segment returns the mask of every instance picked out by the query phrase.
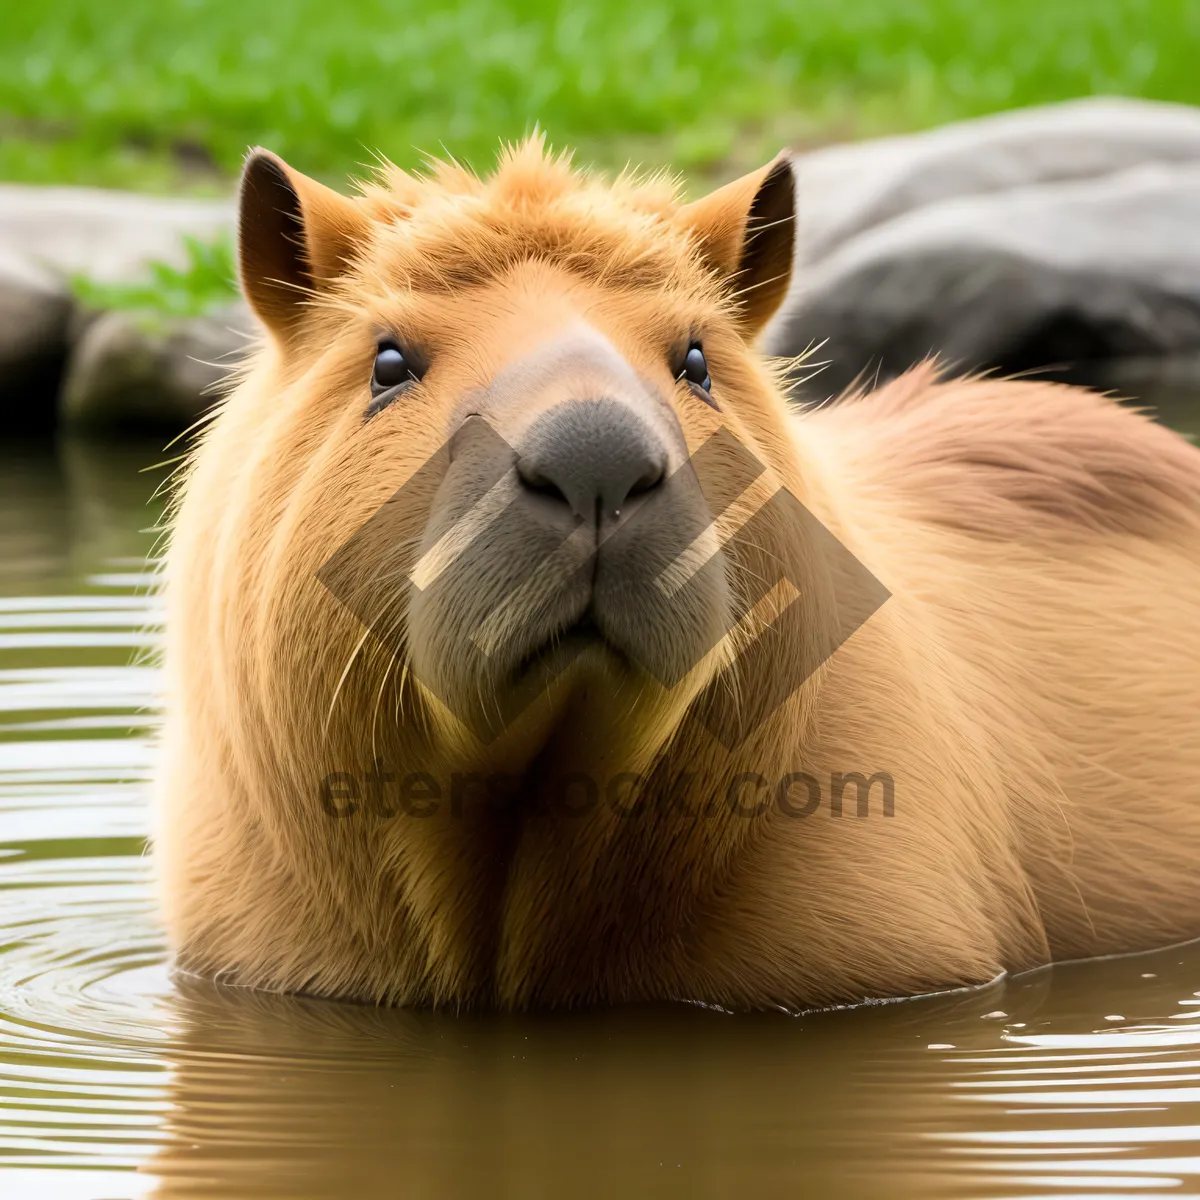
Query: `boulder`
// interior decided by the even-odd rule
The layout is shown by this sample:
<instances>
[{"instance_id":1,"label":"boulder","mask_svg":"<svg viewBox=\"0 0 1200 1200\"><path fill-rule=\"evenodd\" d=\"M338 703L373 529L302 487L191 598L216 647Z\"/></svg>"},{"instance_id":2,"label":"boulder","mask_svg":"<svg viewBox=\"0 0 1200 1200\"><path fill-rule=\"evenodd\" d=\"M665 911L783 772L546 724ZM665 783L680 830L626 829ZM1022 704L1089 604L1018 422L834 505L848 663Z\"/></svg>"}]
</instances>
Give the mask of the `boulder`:
<instances>
[{"instance_id":1,"label":"boulder","mask_svg":"<svg viewBox=\"0 0 1200 1200\"><path fill-rule=\"evenodd\" d=\"M148 264L158 260L181 268L186 266L185 235L208 241L233 234L235 211L232 201L159 197L98 189L0 184L0 257L16 253L65 277L80 273L100 282L130 282L143 278Z\"/></svg>"},{"instance_id":2,"label":"boulder","mask_svg":"<svg viewBox=\"0 0 1200 1200\"><path fill-rule=\"evenodd\" d=\"M889 378L933 353L963 370L990 367L1012 372L1054 366L1065 376L1085 380L1097 364L1132 357L1147 362L1200 352L1200 164L1154 164L1086 181L1033 185L948 199L915 208L849 239L799 274L785 305L763 337L766 352L789 356L821 343L813 358L830 363L808 390L835 394L861 374Z\"/></svg>"},{"instance_id":3,"label":"boulder","mask_svg":"<svg viewBox=\"0 0 1200 1200\"><path fill-rule=\"evenodd\" d=\"M51 273L19 255L0 250L0 405L7 434L42 432L52 427L55 419L55 397L61 377L75 305L68 287Z\"/></svg>"},{"instance_id":4,"label":"boulder","mask_svg":"<svg viewBox=\"0 0 1200 1200\"><path fill-rule=\"evenodd\" d=\"M797 157L794 166L798 198L797 262L803 266L820 260L860 233L916 209L951 198L993 193L1036 184L1098 178L1150 163L1200 162L1200 107L1111 97L1099 97L1007 112L952 124L920 133L834 146Z\"/></svg>"},{"instance_id":5,"label":"boulder","mask_svg":"<svg viewBox=\"0 0 1200 1200\"><path fill-rule=\"evenodd\" d=\"M112 311L100 315L86 328L71 354L59 402L60 424L70 429L114 432L133 429L179 431L193 424L219 396L221 386L255 336L256 324L244 305L236 304L211 316L192 318L164 318L133 312Z\"/></svg>"}]
</instances>

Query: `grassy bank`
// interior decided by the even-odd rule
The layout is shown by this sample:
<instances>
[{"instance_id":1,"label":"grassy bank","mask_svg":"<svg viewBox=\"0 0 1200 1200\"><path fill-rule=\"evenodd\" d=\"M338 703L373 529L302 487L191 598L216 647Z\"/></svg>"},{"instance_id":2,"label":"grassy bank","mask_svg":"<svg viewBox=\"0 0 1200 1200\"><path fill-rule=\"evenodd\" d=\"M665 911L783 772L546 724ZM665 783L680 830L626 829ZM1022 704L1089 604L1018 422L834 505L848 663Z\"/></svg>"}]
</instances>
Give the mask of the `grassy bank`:
<instances>
[{"instance_id":1,"label":"grassy bank","mask_svg":"<svg viewBox=\"0 0 1200 1200\"><path fill-rule=\"evenodd\" d=\"M1005 108L1100 92L1200 102L1200 5L1193 0L642 0L512 0L508 2L408 0L30 0L0 6L0 178L204 190L223 186L251 142L269 145L309 172L337 179L377 148L405 165L443 148L480 166L490 161L498 137L515 137L539 121L555 143L577 145L583 157L609 166L626 158L673 163L695 174L721 174L763 157L785 141L814 141L917 127Z\"/></svg>"}]
</instances>

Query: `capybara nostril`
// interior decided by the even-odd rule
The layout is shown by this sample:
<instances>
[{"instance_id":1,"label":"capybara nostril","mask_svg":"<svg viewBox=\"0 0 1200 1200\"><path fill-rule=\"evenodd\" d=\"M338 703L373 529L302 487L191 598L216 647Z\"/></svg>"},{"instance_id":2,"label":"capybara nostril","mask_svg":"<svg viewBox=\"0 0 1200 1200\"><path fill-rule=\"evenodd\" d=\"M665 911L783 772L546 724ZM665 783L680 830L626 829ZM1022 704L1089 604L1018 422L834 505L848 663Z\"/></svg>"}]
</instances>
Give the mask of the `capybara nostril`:
<instances>
[{"instance_id":1,"label":"capybara nostril","mask_svg":"<svg viewBox=\"0 0 1200 1200\"><path fill-rule=\"evenodd\" d=\"M518 475L526 487L567 505L581 520L596 521L618 515L628 500L656 488L666 476L668 451L656 432L627 404L607 399L562 402L537 419L527 432L517 465Z\"/></svg>"}]
</instances>

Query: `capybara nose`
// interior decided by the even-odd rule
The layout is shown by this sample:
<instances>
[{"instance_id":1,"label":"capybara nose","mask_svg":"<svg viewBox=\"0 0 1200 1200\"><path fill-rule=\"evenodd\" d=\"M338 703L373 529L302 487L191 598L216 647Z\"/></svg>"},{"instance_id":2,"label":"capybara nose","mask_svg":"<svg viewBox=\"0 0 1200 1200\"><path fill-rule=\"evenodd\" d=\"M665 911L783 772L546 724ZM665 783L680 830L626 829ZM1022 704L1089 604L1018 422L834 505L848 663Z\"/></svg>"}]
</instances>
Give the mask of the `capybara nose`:
<instances>
[{"instance_id":1,"label":"capybara nose","mask_svg":"<svg viewBox=\"0 0 1200 1200\"><path fill-rule=\"evenodd\" d=\"M582 520L598 523L616 517L628 501L661 485L667 469L667 449L656 433L630 406L608 398L604 399L562 402L538 418L528 430L516 469L526 488L566 505Z\"/></svg>"}]
</instances>

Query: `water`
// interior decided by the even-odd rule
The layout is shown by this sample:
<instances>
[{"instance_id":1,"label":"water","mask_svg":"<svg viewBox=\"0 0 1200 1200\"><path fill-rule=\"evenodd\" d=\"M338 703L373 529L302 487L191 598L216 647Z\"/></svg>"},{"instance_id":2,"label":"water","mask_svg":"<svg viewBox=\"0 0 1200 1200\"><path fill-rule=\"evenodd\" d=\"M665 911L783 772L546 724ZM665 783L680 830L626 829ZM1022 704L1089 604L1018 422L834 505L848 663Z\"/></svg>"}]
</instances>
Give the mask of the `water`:
<instances>
[{"instance_id":1,"label":"water","mask_svg":"<svg viewBox=\"0 0 1200 1200\"><path fill-rule=\"evenodd\" d=\"M0 451L0 1196L100 1200L158 1197L549 1197L676 1196L1099 1197L1200 1194L1200 944L1121 960L1063 966L970 992L837 1012L735 1016L685 1007L558 1016L453 1018L262 995L169 976L148 890L146 786L156 701L156 672L142 661L154 645L157 610L145 587L157 508L146 501L162 473L138 474L156 449L70 445Z\"/></svg>"}]
</instances>

